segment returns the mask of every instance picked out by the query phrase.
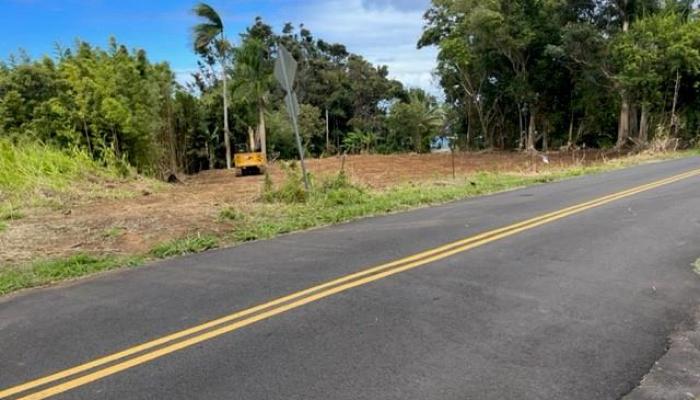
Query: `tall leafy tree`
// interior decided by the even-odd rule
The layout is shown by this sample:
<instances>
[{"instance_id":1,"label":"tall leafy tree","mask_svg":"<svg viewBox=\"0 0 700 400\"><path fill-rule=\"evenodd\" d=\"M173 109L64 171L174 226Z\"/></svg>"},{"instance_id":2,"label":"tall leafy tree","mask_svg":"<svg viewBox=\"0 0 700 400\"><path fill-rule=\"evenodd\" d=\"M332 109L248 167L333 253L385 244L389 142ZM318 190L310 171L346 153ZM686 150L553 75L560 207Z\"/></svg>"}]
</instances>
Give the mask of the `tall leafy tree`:
<instances>
[{"instance_id":1,"label":"tall leafy tree","mask_svg":"<svg viewBox=\"0 0 700 400\"><path fill-rule=\"evenodd\" d=\"M270 94L274 80L272 73L272 65L268 55L268 50L263 41L253 36L248 36L236 51L236 61L234 71L234 97L252 107L257 117L257 123L256 132L257 140L260 144L260 149L265 158L267 154L267 133L265 120Z\"/></svg>"}]
</instances>

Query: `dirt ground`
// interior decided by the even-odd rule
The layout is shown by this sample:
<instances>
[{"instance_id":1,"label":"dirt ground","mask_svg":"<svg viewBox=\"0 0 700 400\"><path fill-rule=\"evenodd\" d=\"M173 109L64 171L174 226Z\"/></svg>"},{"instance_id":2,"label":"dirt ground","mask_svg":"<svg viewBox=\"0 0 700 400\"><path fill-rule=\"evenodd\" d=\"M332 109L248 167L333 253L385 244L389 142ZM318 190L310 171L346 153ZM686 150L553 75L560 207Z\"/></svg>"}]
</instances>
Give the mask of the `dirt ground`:
<instances>
[{"instance_id":1,"label":"dirt ground","mask_svg":"<svg viewBox=\"0 0 700 400\"><path fill-rule=\"evenodd\" d=\"M221 208L255 202L259 196L263 180L261 176L236 177L234 171L216 170L182 178L184 183L168 185L156 190L141 187L138 183L106 184L104 190L118 190L125 189L138 192L135 197L117 200L94 200L74 199L58 209L43 209L23 210L25 217L11 222L6 230L0 233L0 266L26 262L34 259L64 256L81 252L93 253L128 254L144 253L160 242L198 232L221 233L231 228L229 224L216 220ZM402 183L444 179L452 175L452 157L448 154L359 155L308 160L309 169L314 176L321 177L337 173L343 164L346 171L354 182L378 189ZM549 153L547 165L541 157L517 153L459 153L455 155L455 169L458 176L483 171L511 172L528 174L541 172L547 169L598 162L612 157L595 151L579 152ZM280 182L284 177L279 165L272 164L269 169L273 182Z\"/></svg>"}]
</instances>

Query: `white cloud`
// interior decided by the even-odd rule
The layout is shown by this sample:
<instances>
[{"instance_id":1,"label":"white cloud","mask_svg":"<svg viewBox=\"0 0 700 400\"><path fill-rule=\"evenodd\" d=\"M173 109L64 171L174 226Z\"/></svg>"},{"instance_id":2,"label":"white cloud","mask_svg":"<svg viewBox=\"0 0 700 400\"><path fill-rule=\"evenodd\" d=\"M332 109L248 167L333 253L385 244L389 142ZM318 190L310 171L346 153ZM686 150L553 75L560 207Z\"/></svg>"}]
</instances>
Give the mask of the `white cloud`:
<instances>
[{"instance_id":1,"label":"white cloud","mask_svg":"<svg viewBox=\"0 0 700 400\"><path fill-rule=\"evenodd\" d=\"M425 10L429 2L425 0L362 0L363 7L370 9L374 8L377 9L382 9L390 7L398 10L405 11Z\"/></svg>"},{"instance_id":2,"label":"white cloud","mask_svg":"<svg viewBox=\"0 0 700 400\"><path fill-rule=\"evenodd\" d=\"M330 42L344 43L350 51L361 55L371 62L388 66L392 78L402 81L406 86L419 87L439 96L442 91L434 81L431 74L435 67L436 49L432 48L417 49L416 44L421 34L423 23L422 16L427 6L427 0L330 0L308 5L305 9L299 10L304 19L306 26L318 37Z\"/></svg>"}]
</instances>

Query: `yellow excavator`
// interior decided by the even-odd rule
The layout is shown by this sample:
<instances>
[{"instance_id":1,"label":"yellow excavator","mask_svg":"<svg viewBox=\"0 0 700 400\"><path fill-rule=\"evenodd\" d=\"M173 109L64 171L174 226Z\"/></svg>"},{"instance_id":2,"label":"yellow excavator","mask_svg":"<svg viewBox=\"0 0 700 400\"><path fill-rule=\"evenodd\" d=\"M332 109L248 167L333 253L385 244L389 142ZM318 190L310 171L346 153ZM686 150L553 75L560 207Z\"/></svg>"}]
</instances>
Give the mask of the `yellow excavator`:
<instances>
[{"instance_id":1,"label":"yellow excavator","mask_svg":"<svg viewBox=\"0 0 700 400\"><path fill-rule=\"evenodd\" d=\"M251 175L264 174L267 163L267 158L265 152L261 149L265 146L259 146L252 128L249 128L248 134L249 138L246 144L242 144L237 147L234 156L234 166L242 176Z\"/></svg>"}]
</instances>

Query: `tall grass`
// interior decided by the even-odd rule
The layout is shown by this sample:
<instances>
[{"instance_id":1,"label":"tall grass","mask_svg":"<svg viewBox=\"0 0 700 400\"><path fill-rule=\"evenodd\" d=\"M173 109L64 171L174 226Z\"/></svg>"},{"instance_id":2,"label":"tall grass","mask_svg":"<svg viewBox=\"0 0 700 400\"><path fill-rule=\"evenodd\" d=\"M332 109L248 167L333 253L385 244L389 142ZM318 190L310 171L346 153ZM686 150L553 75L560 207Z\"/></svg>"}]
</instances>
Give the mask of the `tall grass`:
<instances>
[{"instance_id":1,"label":"tall grass","mask_svg":"<svg viewBox=\"0 0 700 400\"><path fill-rule=\"evenodd\" d=\"M60 150L51 146L36 142L16 143L0 137L0 215L8 219L16 218L17 210L23 206L32 205L48 198L57 196L71 191L82 184L122 177L125 172L113 163L107 165L94 160L84 151L75 149L71 150Z\"/></svg>"}]
</instances>

